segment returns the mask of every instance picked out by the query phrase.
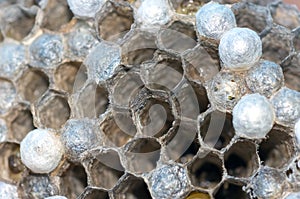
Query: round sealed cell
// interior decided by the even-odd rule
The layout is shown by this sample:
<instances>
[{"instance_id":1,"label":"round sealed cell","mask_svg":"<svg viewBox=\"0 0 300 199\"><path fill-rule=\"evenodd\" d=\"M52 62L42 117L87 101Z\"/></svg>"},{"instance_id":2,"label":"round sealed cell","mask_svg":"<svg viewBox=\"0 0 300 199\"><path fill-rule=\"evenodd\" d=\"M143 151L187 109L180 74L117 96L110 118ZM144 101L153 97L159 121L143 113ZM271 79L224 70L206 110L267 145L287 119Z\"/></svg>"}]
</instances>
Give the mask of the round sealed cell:
<instances>
[{"instance_id":1,"label":"round sealed cell","mask_svg":"<svg viewBox=\"0 0 300 199\"><path fill-rule=\"evenodd\" d=\"M47 197L44 199L68 199L64 196L60 196L56 195L58 196L53 196Z\"/></svg>"},{"instance_id":2,"label":"round sealed cell","mask_svg":"<svg viewBox=\"0 0 300 199\"><path fill-rule=\"evenodd\" d=\"M272 96L271 101L272 104L274 108L276 116L276 122L279 124L286 126L293 126L300 117L300 92L284 87L283 88L279 90L276 94Z\"/></svg>"},{"instance_id":3,"label":"round sealed cell","mask_svg":"<svg viewBox=\"0 0 300 199\"><path fill-rule=\"evenodd\" d=\"M26 62L26 48L22 45L12 41L10 41L6 42L0 43L0 58L1 56L0 63L0 76L7 78L11 78L12 77L20 71L25 64Z\"/></svg>"},{"instance_id":4,"label":"round sealed cell","mask_svg":"<svg viewBox=\"0 0 300 199\"><path fill-rule=\"evenodd\" d=\"M144 0L139 8L135 17L137 22L139 22L145 28L150 28L153 26L158 26L167 24L171 19L171 11L167 1L165 0Z\"/></svg>"},{"instance_id":5,"label":"round sealed cell","mask_svg":"<svg viewBox=\"0 0 300 199\"><path fill-rule=\"evenodd\" d=\"M270 102L269 102L267 98L259 94L250 94L241 98L241 99L233 109L233 124L236 134L242 137L253 139L264 138L267 134L272 128L274 123L275 117L274 111L272 106Z\"/></svg>"},{"instance_id":6,"label":"round sealed cell","mask_svg":"<svg viewBox=\"0 0 300 199\"><path fill-rule=\"evenodd\" d=\"M20 146L21 159L25 166L27 167L35 173L48 173L54 170L58 165L62 157L63 153L63 148L59 139L59 138L52 133L47 130L41 129L35 129L28 133L21 143Z\"/></svg>"},{"instance_id":7,"label":"round sealed cell","mask_svg":"<svg viewBox=\"0 0 300 199\"><path fill-rule=\"evenodd\" d=\"M219 72L212 80L208 88L208 96L212 105L213 106L217 109L223 112L230 111L232 111L233 108L242 96L244 95L245 91L245 82L237 75L231 72Z\"/></svg>"},{"instance_id":8,"label":"round sealed cell","mask_svg":"<svg viewBox=\"0 0 300 199\"><path fill-rule=\"evenodd\" d=\"M224 67L229 69L233 71L241 71L246 70L252 67L260 58L262 54L262 42L259 37L257 33L250 29L246 28L233 28L225 33L221 38L219 48L219 52L220 58L224 65Z\"/></svg>"},{"instance_id":9,"label":"round sealed cell","mask_svg":"<svg viewBox=\"0 0 300 199\"><path fill-rule=\"evenodd\" d=\"M62 60L64 55L64 47L61 36L58 35L45 33L41 35L33 41L29 48L30 56L30 65L36 67L49 68L54 67L59 64Z\"/></svg>"},{"instance_id":10,"label":"round sealed cell","mask_svg":"<svg viewBox=\"0 0 300 199\"><path fill-rule=\"evenodd\" d=\"M300 118L299 118L295 125L294 130L295 134L298 144L300 144Z\"/></svg>"},{"instance_id":11,"label":"round sealed cell","mask_svg":"<svg viewBox=\"0 0 300 199\"><path fill-rule=\"evenodd\" d=\"M229 30L236 27L236 22L234 14L231 10L231 9L226 6L213 2L209 2L211 3L206 4L199 9L196 15L196 26L198 31L201 36L203 36L219 40L224 33Z\"/></svg>"},{"instance_id":12,"label":"round sealed cell","mask_svg":"<svg viewBox=\"0 0 300 199\"><path fill-rule=\"evenodd\" d=\"M154 199L168 199L170 198L177 199L183 198L187 193L189 186L188 176L187 173L184 168L181 167L176 165L162 165L164 166L158 168L153 171L149 180L150 187L150 191Z\"/></svg>"},{"instance_id":13,"label":"round sealed cell","mask_svg":"<svg viewBox=\"0 0 300 199\"><path fill-rule=\"evenodd\" d=\"M12 82L9 81L4 79L0 79L0 114L3 114L7 112L13 105L17 96L17 92Z\"/></svg>"},{"instance_id":14,"label":"round sealed cell","mask_svg":"<svg viewBox=\"0 0 300 199\"><path fill-rule=\"evenodd\" d=\"M71 160L74 161L78 161L82 153L95 147L99 145L100 142L93 122L87 119L70 119L66 124L62 131L61 140L65 149L66 156Z\"/></svg>"},{"instance_id":15,"label":"round sealed cell","mask_svg":"<svg viewBox=\"0 0 300 199\"><path fill-rule=\"evenodd\" d=\"M273 62L268 61L264 60L265 61L260 61L257 65L249 70L246 76L246 81L247 85L252 92L254 93L258 93L267 97L269 97L281 88L284 84L284 77L283 72L280 66Z\"/></svg>"},{"instance_id":16,"label":"round sealed cell","mask_svg":"<svg viewBox=\"0 0 300 199\"><path fill-rule=\"evenodd\" d=\"M266 167L261 169L258 173L252 180L251 185L253 189L254 196L258 197L259 198L281 198L281 196L283 189L283 184L284 178L283 174L272 168Z\"/></svg>"},{"instance_id":17,"label":"round sealed cell","mask_svg":"<svg viewBox=\"0 0 300 199\"><path fill-rule=\"evenodd\" d=\"M299 199L300 197L300 192L294 192L296 193L291 193L287 195L284 199Z\"/></svg>"},{"instance_id":18,"label":"round sealed cell","mask_svg":"<svg viewBox=\"0 0 300 199\"><path fill-rule=\"evenodd\" d=\"M17 186L10 184L0 181L0 197L4 199L4 198L7 199L18 199L19 197L18 198Z\"/></svg>"},{"instance_id":19,"label":"round sealed cell","mask_svg":"<svg viewBox=\"0 0 300 199\"><path fill-rule=\"evenodd\" d=\"M4 120L0 118L0 143L6 140L8 131L8 128L6 124L5 120Z\"/></svg>"},{"instance_id":20,"label":"round sealed cell","mask_svg":"<svg viewBox=\"0 0 300 199\"><path fill-rule=\"evenodd\" d=\"M97 12L101 9L106 0L68 0L68 4L70 8L74 15L80 18L93 18Z\"/></svg>"},{"instance_id":21,"label":"round sealed cell","mask_svg":"<svg viewBox=\"0 0 300 199\"><path fill-rule=\"evenodd\" d=\"M121 59L121 51L118 45L103 41L93 48L92 52L88 55L84 62L84 63L87 67L88 71L88 78L92 79L98 83L102 81L104 81L112 77L115 72L116 68L119 66Z\"/></svg>"},{"instance_id":22,"label":"round sealed cell","mask_svg":"<svg viewBox=\"0 0 300 199\"><path fill-rule=\"evenodd\" d=\"M71 53L75 58L77 57L82 58L87 56L95 45L98 43L97 39L92 35L90 31L87 30L82 28L71 33L70 34L68 38L68 45L70 49Z\"/></svg>"}]
</instances>

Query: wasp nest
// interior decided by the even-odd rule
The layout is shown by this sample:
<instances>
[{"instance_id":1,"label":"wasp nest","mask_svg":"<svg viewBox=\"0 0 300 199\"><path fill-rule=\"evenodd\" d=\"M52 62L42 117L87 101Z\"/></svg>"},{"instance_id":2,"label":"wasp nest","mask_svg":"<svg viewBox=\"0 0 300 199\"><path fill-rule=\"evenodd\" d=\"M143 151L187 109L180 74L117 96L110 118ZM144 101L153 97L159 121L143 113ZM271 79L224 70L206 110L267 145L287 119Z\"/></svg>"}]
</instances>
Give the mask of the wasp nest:
<instances>
[{"instance_id":1,"label":"wasp nest","mask_svg":"<svg viewBox=\"0 0 300 199\"><path fill-rule=\"evenodd\" d=\"M90 0L0 0L0 184L0 198L11 199L124 199L259 199L300 198L300 153L300 11L295 7L276 0L214 0Z\"/></svg>"}]
</instances>

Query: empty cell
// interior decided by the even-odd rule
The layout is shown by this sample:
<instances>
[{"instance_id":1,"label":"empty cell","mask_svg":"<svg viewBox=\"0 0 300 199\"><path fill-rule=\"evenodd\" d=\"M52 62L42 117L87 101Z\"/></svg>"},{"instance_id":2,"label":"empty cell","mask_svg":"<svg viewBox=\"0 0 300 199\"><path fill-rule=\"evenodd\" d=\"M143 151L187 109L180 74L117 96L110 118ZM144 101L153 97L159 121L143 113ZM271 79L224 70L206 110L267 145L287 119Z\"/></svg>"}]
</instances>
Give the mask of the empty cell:
<instances>
[{"instance_id":1,"label":"empty cell","mask_svg":"<svg viewBox=\"0 0 300 199\"><path fill-rule=\"evenodd\" d=\"M233 7L233 11L234 11L238 27L244 27L249 28L255 31L262 36L263 36L271 29L273 20L270 12L268 8L258 5L246 3L242 3L240 4L235 4Z\"/></svg>"},{"instance_id":2,"label":"empty cell","mask_svg":"<svg viewBox=\"0 0 300 199\"><path fill-rule=\"evenodd\" d=\"M81 199L109 199L109 197L108 192L102 189L94 187L88 187L90 186L86 187L84 191L78 198Z\"/></svg>"},{"instance_id":3,"label":"empty cell","mask_svg":"<svg viewBox=\"0 0 300 199\"><path fill-rule=\"evenodd\" d=\"M49 128L58 129L62 127L69 118L70 116L70 108L68 103L64 96L61 95L54 92L50 92L42 98L40 100L36 105L37 107L35 111L39 121L41 125Z\"/></svg>"},{"instance_id":4,"label":"empty cell","mask_svg":"<svg viewBox=\"0 0 300 199\"><path fill-rule=\"evenodd\" d=\"M115 199L121 199L125 198L136 199L142 199L140 198L147 199L152 199L147 185L142 178L139 178L132 175L128 175L123 178L122 177L122 182L113 190L114 194L113 194Z\"/></svg>"},{"instance_id":5,"label":"empty cell","mask_svg":"<svg viewBox=\"0 0 300 199\"><path fill-rule=\"evenodd\" d=\"M81 88L87 79L86 69L84 65L81 64L81 62L69 62L61 65L57 68L54 76L55 80L55 83L58 88L68 92L70 94L72 94L74 90L75 91Z\"/></svg>"},{"instance_id":6,"label":"empty cell","mask_svg":"<svg viewBox=\"0 0 300 199\"><path fill-rule=\"evenodd\" d=\"M199 187L206 189L212 189L216 187L222 179L223 173L223 169L222 165L223 165L222 161L219 156L213 153L209 153L204 157L203 158L197 157L188 167L189 171L190 171L189 175L192 183L194 186Z\"/></svg>"},{"instance_id":7,"label":"empty cell","mask_svg":"<svg viewBox=\"0 0 300 199\"><path fill-rule=\"evenodd\" d=\"M33 122L33 117L31 112L28 108L28 107L20 105L21 106L19 106L15 108L9 113L8 120L10 124L10 137L14 140L20 143L27 134L29 132L35 128Z\"/></svg>"},{"instance_id":8,"label":"empty cell","mask_svg":"<svg viewBox=\"0 0 300 199\"><path fill-rule=\"evenodd\" d=\"M1 10L1 16L3 27L3 31L5 35L16 40L20 41L26 37L32 30L34 26L36 19L37 12L32 10L30 12L29 9L22 9L21 6L14 4L15 5L8 6L2 9Z\"/></svg>"},{"instance_id":9,"label":"empty cell","mask_svg":"<svg viewBox=\"0 0 300 199\"><path fill-rule=\"evenodd\" d=\"M52 1L48 1L47 4L46 8L44 10L44 15L46 16L48 16L43 18L42 27L48 29L52 31L59 31L62 26L66 24L72 19L73 15L69 8L66 0L50 0Z\"/></svg>"},{"instance_id":10,"label":"empty cell","mask_svg":"<svg viewBox=\"0 0 300 199\"><path fill-rule=\"evenodd\" d=\"M130 72L121 72L113 79L112 92L111 96L113 101L113 105L116 106L129 107L130 101L132 101L136 96L139 91L143 88L144 84L141 79L138 73L129 71Z\"/></svg>"},{"instance_id":11,"label":"empty cell","mask_svg":"<svg viewBox=\"0 0 300 199\"><path fill-rule=\"evenodd\" d=\"M192 24L185 23L180 21L174 21L167 29L163 29L159 32L158 37L158 44L160 48L168 52L177 54L182 53L188 49L191 49L196 46L197 42L197 38L196 33Z\"/></svg>"},{"instance_id":12,"label":"empty cell","mask_svg":"<svg viewBox=\"0 0 300 199\"><path fill-rule=\"evenodd\" d=\"M140 129L143 135L148 136L161 137L167 134L172 126L174 121L174 116L172 108L173 108L171 102L166 98L165 94L161 93L153 93L147 89L143 89L133 101L131 104L132 110L137 121Z\"/></svg>"},{"instance_id":13,"label":"empty cell","mask_svg":"<svg viewBox=\"0 0 300 199\"><path fill-rule=\"evenodd\" d=\"M298 53L296 54L291 56L290 59L289 59L283 63L282 64L283 72L285 81L285 85L289 88L297 91L300 92L300 80L299 76L300 72L300 54Z\"/></svg>"},{"instance_id":14,"label":"empty cell","mask_svg":"<svg viewBox=\"0 0 300 199\"><path fill-rule=\"evenodd\" d=\"M198 83L202 83L206 82L211 79L219 72L220 66L218 62L219 58L216 59L210 55L210 51L204 47L200 45L198 45L194 48L186 51L183 55L183 62L184 66L185 74L188 80L193 81ZM216 55L216 53L213 54Z\"/></svg>"},{"instance_id":15,"label":"empty cell","mask_svg":"<svg viewBox=\"0 0 300 199\"><path fill-rule=\"evenodd\" d=\"M206 143L209 146L214 148L220 150L228 146L235 134L235 133L232 122L232 115L230 114L217 111L214 111L207 114L208 115L203 114L200 121L200 132L201 138L205 144Z\"/></svg>"},{"instance_id":16,"label":"empty cell","mask_svg":"<svg viewBox=\"0 0 300 199\"><path fill-rule=\"evenodd\" d=\"M11 143L5 142L0 144L0 161L1 165L0 178L8 182L14 183L15 182L19 182L22 178L22 173L25 169L25 167L21 161L19 145L14 143Z\"/></svg>"},{"instance_id":17,"label":"empty cell","mask_svg":"<svg viewBox=\"0 0 300 199\"><path fill-rule=\"evenodd\" d=\"M100 126L101 131L105 134L104 142L108 144L116 147L120 147L127 143L136 133L136 128L131 118L129 110L115 110L110 115L109 113L101 123Z\"/></svg>"},{"instance_id":18,"label":"empty cell","mask_svg":"<svg viewBox=\"0 0 300 199\"><path fill-rule=\"evenodd\" d=\"M276 5L271 7L271 11L274 22L287 28L291 29L291 30L300 26L299 11L297 8L298 7L291 6L290 4L286 4L280 3Z\"/></svg>"},{"instance_id":19,"label":"empty cell","mask_svg":"<svg viewBox=\"0 0 300 199\"><path fill-rule=\"evenodd\" d=\"M194 140L183 153L178 159L177 161L180 163L187 163L191 161L194 157L198 153L200 146L199 140L197 135L196 135Z\"/></svg>"},{"instance_id":20,"label":"empty cell","mask_svg":"<svg viewBox=\"0 0 300 199\"><path fill-rule=\"evenodd\" d=\"M140 139L133 140L124 146L125 154L126 160L127 158L127 169L132 172L137 173L141 173L148 172L156 168L157 162L159 160L161 147L160 145L155 139L151 138L138 138Z\"/></svg>"},{"instance_id":21,"label":"empty cell","mask_svg":"<svg viewBox=\"0 0 300 199\"><path fill-rule=\"evenodd\" d=\"M292 49L292 44L291 39L292 41L292 35L290 30L282 26L274 24L272 28L268 34L263 38L262 39L262 43L263 51L262 58L271 61L276 62L274 63L280 64L282 60L284 60L290 53Z\"/></svg>"},{"instance_id":22,"label":"empty cell","mask_svg":"<svg viewBox=\"0 0 300 199\"><path fill-rule=\"evenodd\" d=\"M285 132L290 131L286 128L279 128L274 127L268 135L268 138L264 140L264 141L260 143L258 153L262 162L262 164L268 166L278 168L283 168L293 157L294 152L295 154L295 147L294 142L292 137Z\"/></svg>"},{"instance_id":23,"label":"empty cell","mask_svg":"<svg viewBox=\"0 0 300 199\"><path fill-rule=\"evenodd\" d=\"M165 58L160 58L156 62L143 65L141 71L141 76L143 79L147 87L152 89L161 90L171 91L179 84L183 77L183 70L181 60L175 57L173 58L170 57L168 58L163 54L159 56L163 57Z\"/></svg>"},{"instance_id":24,"label":"empty cell","mask_svg":"<svg viewBox=\"0 0 300 199\"><path fill-rule=\"evenodd\" d=\"M224 155L225 167L227 171L228 174L235 177L249 177L255 173L259 166L258 158L256 152L256 147L254 143L247 141L240 141L233 144L228 151L226 151Z\"/></svg>"},{"instance_id":25,"label":"empty cell","mask_svg":"<svg viewBox=\"0 0 300 199\"><path fill-rule=\"evenodd\" d=\"M120 161L119 154L115 150L105 149L96 149L92 151L89 154L83 158L83 164L87 173L88 177L88 185L90 186L102 188L109 189L113 188L124 173L124 169Z\"/></svg>"},{"instance_id":26,"label":"empty cell","mask_svg":"<svg viewBox=\"0 0 300 199\"><path fill-rule=\"evenodd\" d=\"M107 40L116 40L120 39L130 30L134 20L133 17L133 9L132 7L127 5L128 4L121 3L107 2L103 7L96 17L96 27L99 35L102 39Z\"/></svg>"},{"instance_id":27,"label":"empty cell","mask_svg":"<svg viewBox=\"0 0 300 199\"><path fill-rule=\"evenodd\" d=\"M235 184L228 181L225 181L222 185L214 195L215 199L223 199L227 198L234 199L250 199L250 197L243 189L243 185Z\"/></svg>"},{"instance_id":28,"label":"empty cell","mask_svg":"<svg viewBox=\"0 0 300 199\"><path fill-rule=\"evenodd\" d=\"M73 108L77 115L77 117L97 118L107 110L109 103L108 96L108 92L105 86L103 85L99 85L92 83L88 83L90 84L87 84L74 95L73 94L74 106Z\"/></svg>"},{"instance_id":29,"label":"empty cell","mask_svg":"<svg viewBox=\"0 0 300 199\"><path fill-rule=\"evenodd\" d=\"M30 102L34 102L44 94L47 90L49 86L49 79L47 75L41 71L32 69L28 69L30 70L25 71L21 77L17 80L18 90L18 91L24 99Z\"/></svg>"},{"instance_id":30,"label":"empty cell","mask_svg":"<svg viewBox=\"0 0 300 199\"><path fill-rule=\"evenodd\" d=\"M6 121L4 119L0 118L0 142L5 142L3 141L7 140L8 136L8 127Z\"/></svg>"},{"instance_id":31,"label":"empty cell","mask_svg":"<svg viewBox=\"0 0 300 199\"><path fill-rule=\"evenodd\" d=\"M131 66L136 66L141 64L146 61L152 60L157 49L156 41L156 37L153 36L146 32L139 29L135 30L132 30L129 35L127 35L123 42L121 46L122 52L122 63Z\"/></svg>"},{"instance_id":32,"label":"empty cell","mask_svg":"<svg viewBox=\"0 0 300 199\"><path fill-rule=\"evenodd\" d=\"M87 175L84 168L81 164L71 164L67 170L63 172L60 178L61 185L60 190L61 190L60 194L65 196L68 198L77 198L80 194L84 192L84 191L87 186Z\"/></svg>"}]
</instances>

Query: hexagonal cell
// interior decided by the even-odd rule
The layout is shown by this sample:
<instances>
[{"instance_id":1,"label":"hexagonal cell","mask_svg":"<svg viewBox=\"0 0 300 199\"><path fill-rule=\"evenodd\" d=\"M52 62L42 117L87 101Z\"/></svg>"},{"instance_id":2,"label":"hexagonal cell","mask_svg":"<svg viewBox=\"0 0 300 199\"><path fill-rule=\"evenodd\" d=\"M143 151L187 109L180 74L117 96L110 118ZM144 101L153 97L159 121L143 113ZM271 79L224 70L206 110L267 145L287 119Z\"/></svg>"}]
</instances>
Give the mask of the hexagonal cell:
<instances>
[{"instance_id":1,"label":"hexagonal cell","mask_svg":"<svg viewBox=\"0 0 300 199\"><path fill-rule=\"evenodd\" d=\"M68 102L64 96L58 93L51 91L44 96L40 99L40 100L36 105L36 110L35 110L37 117L42 126L49 128L57 129L61 128L64 123L69 119L70 115L70 108Z\"/></svg>"},{"instance_id":2,"label":"hexagonal cell","mask_svg":"<svg viewBox=\"0 0 300 199\"><path fill-rule=\"evenodd\" d=\"M204 192L196 191L191 192L189 195L188 195L186 199L211 199L210 195L208 193Z\"/></svg>"},{"instance_id":3,"label":"hexagonal cell","mask_svg":"<svg viewBox=\"0 0 300 199\"><path fill-rule=\"evenodd\" d=\"M31 10L27 9L23 9L17 5L15 5L17 4L6 7L4 8L6 9L1 9L1 14L4 26L4 30L3 31L7 37L9 37L19 41L25 38L32 30L34 26L35 22L36 15L36 11Z\"/></svg>"},{"instance_id":4,"label":"hexagonal cell","mask_svg":"<svg viewBox=\"0 0 300 199\"><path fill-rule=\"evenodd\" d=\"M248 177L255 173L259 166L259 162L258 157L256 151L256 147L254 143L247 141L240 141L233 144L228 151L226 151L224 155L225 167L227 171L228 174L235 177Z\"/></svg>"},{"instance_id":5,"label":"hexagonal cell","mask_svg":"<svg viewBox=\"0 0 300 199\"><path fill-rule=\"evenodd\" d=\"M117 183L120 178L124 173L124 169L120 161L119 155L115 150L107 149L97 149L90 151L83 159L83 164L87 173L88 177L88 184L89 186L98 187L102 188L109 189L113 188Z\"/></svg>"},{"instance_id":6,"label":"hexagonal cell","mask_svg":"<svg viewBox=\"0 0 300 199\"><path fill-rule=\"evenodd\" d=\"M292 137L285 132L289 132L289 130L285 128L281 127L279 127L279 128L275 126L268 134L268 138L262 142L260 143L258 153L262 162L262 164L268 166L278 168L283 168L293 157L294 152L295 154L295 146Z\"/></svg>"},{"instance_id":7,"label":"hexagonal cell","mask_svg":"<svg viewBox=\"0 0 300 199\"><path fill-rule=\"evenodd\" d=\"M17 95L17 93L15 87L11 81L5 79L1 79L0 77L0 114L4 114L5 113L12 107Z\"/></svg>"},{"instance_id":8,"label":"hexagonal cell","mask_svg":"<svg viewBox=\"0 0 300 199\"><path fill-rule=\"evenodd\" d=\"M20 155L19 146L18 144L5 142L0 144L0 164L1 162L0 178L13 183L17 183L21 180L22 176L22 172L25 170L25 166L22 164Z\"/></svg>"},{"instance_id":9,"label":"hexagonal cell","mask_svg":"<svg viewBox=\"0 0 300 199\"><path fill-rule=\"evenodd\" d=\"M271 7L271 11L274 22L278 24L288 28L291 29L297 28L299 25L300 27L299 11L296 6L293 6L288 4L282 3L280 3Z\"/></svg>"},{"instance_id":10,"label":"hexagonal cell","mask_svg":"<svg viewBox=\"0 0 300 199\"><path fill-rule=\"evenodd\" d=\"M183 70L181 60L177 58L168 56L165 54L160 54L158 60L154 63L144 64L142 67L141 72L141 76L144 80L146 84L146 87L157 90L165 90L169 92L173 90L179 83L182 80L183 76Z\"/></svg>"},{"instance_id":11,"label":"hexagonal cell","mask_svg":"<svg viewBox=\"0 0 300 199\"><path fill-rule=\"evenodd\" d=\"M121 72L113 79L112 98L113 102L113 106L116 106L129 107L130 102L137 94L143 87L144 85L143 81L141 79L139 74L133 71L128 71L130 72Z\"/></svg>"},{"instance_id":12,"label":"hexagonal cell","mask_svg":"<svg viewBox=\"0 0 300 199\"><path fill-rule=\"evenodd\" d=\"M80 199L109 199L109 197L108 192L102 189L94 187L86 187L85 191L77 198Z\"/></svg>"},{"instance_id":13,"label":"hexagonal cell","mask_svg":"<svg viewBox=\"0 0 300 199\"><path fill-rule=\"evenodd\" d=\"M198 153L200 146L199 140L197 134L196 135L194 140L189 146L183 153L177 161L180 163L187 163L191 161L194 157Z\"/></svg>"},{"instance_id":14,"label":"hexagonal cell","mask_svg":"<svg viewBox=\"0 0 300 199\"><path fill-rule=\"evenodd\" d=\"M280 66L282 66L285 79L285 84L288 88L299 91L300 93L300 80L299 76L300 72L300 54L296 54L294 55L293 55Z\"/></svg>"},{"instance_id":15,"label":"hexagonal cell","mask_svg":"<svg viewBox=\"0 0 300 199\"><path fill-rule=\"evenodd\" d=\"M196 14L196 13L200 7L204 5L204 4L209 2L209 0L172 0L171 2L173 6L177 13L181 14L185 14L192 15Z\"/></svg>"},{"instance_id":16,"label":"hexagonal cell","mask_svg":"<svg viewBox=\"0 0 300 199\"><path fill-rule=\"evenodd\" d=\"M139 128L143 135L148 136L161 137L167 134L172 126L174 121L174 117L172 104L167 97L165 93L159 92L153 92L147 89L143 89L133 101L131 105L134 116L139 124L137 127Z\"/></svg>"},{"instance_id":17,"label":"hexagonal cell","mask_svg":"<svg viewBox=\"0 0 300 199\"><path fill-rule=\"evenodd\" d=\"M156 168L157 162L159 160L160 156L160 152L161 146L155 139L151 138L138 138L140 139L133 140L124 146L125 154L125 156L127 160L127 169L132 172L137 173L141 173L150 171Z\"/></svg>"},{"instance_id":18,"label":"hexagonal cell","mask_svg":"<svg viewBox=\"0 0 300 199\"><path fill-rule=\"evenodd\" d=\"M129 110L122 110L118 109L120 110L114 110L110 115L109 113L101 123L100 126L101 131L105 134L104 141L106 143L109 145L120 147L127 143L130 139L134 137L137 131L135 126L132 120Z\"/></svg>"},{"instance_id":19,"label":"hexagonal cell","mask_svg":"<svg viewBox=\"0 0 300 199\"><path fill-rule=\"evenodd\" d=\"M185 121L186 120L181 120L181 121L175 124L175 128L170 129L170 134L163 139L161 139L163 143L163 150L165 153L163 158L168 159L178 162L186 163L191 161L195 154L198 152L199 146L197 134L197 123L194 121L189 120Z\"/></svg>"},{"instance_id":20,"label":"hexagonal cell","mask_svg":"<svg viewBox=\"0 0 300 199\"><path fill-rule=\"evenodd\" d=\"M272 21L272 17L268 8L261 6L249 3L242 3L240 4L236 4L233 6L233 10L235 14L237 25L239 27L246 27L251 29L263 36L271 29L273 20Z\"/></svg>"},{"instance_id":21,"label":"hexagonal cell","mask_svg":"<svg viewBox=\"0 0 300 199\"><path fill-rule=\"evenodd\" d=\"M139 65L144 62L153 59L155 51L157 50L156 39L156 37L146 32L144 32L138 29L139 30L134 30L126 37L124 42L121 46L122 52L122 64L128 65L131 66Z\"/></svg>"},{"instance_id":22,"label":"hexagonal cell","mask_svg":"<svg viewBox=\"0 0 300 199\"><path fill-rule=\"evenodd\" d=\"M79 164L75 165L76 164L72 164L62 175L60 184L61 184L60 190L60 194L65 196L69 198L77 198L84 190L86 186L87 188L87 175L83 166Z\"/></svg>"},{"instance_id":23,"label":"hexagonal cell","mask_svg":"<svg viewBox=\"0 0 300 199\"><path fill-rule=\"evenodd\" d=\"M263 49L263 53L262 58L267 60L272 61L278 64L289 55L291 50L292 50L292 35L290 31L286 28L282 26L274 24L272 28L268 34L263 38L262 39Z\"/></svg>"},{"instance_id":24,"label":"hexagonal cell","mask_svg":"<svg viewBox=\"0 0 300 199\"><path fill-rule=\"evenodd\" d=\"M12 109L7 118L7 120L10 125L10 130L9 137L14 140L20 143L27 134L29 132L35 128L33 122L33 117L31 112L27 106L23 105L20 105Z\"/></svg>"},{"instance_id":25,"label":"hexagonal cell","mask_svg":"<svg viewBox=\"0 0 300 199\"><path fill-rule=\"evenodd\" d=\"M40 71L38 70L30 69L26 71L25 71L21 77L17 80L18 87L18 91L24 99L30 102L34 102L35 101L43 95L47 90L49 86L49 79L47 75Z\"/></svg>"},{"instance_id":26,"label":"hexagonal cell","mask_svg":"<svg viewBox=\"0 0 300 199\"><path fill-rule=\"evenodd\" d=\"M0 142L3 142L7 140L8 138L8 127L7 123L4 119L0 118Z\"/></svg>"},{"instance_id":27,"label":"hexagonal cell","mask_svg":"<svg viewBox=\"0 0 300 199\"><path fill-rule=\"evenodd\" d=\"M210 52L202 46L198 45L196 47L190 50L187 50L183 55L183 62L184 66L185 74L188 79L188 80L200 83L203 83L213 78L219 71L220 67L218 59L216 59L210 55Z\"/></svg>"},{"instance_id":28,"label":"hexagonal cell","mask_svg":"<svg viewBox=\"0 0 300 199\"><path fill-rule=\"evenodd\" d=\"M243 190L243 184L239 183L235 183L227 181L226 180L214 195L215 199L223 199L227 198L234 199L250 199L250 196L244 191Z\"/></svg>"},{"instance_id":29,"label":"hexagonal cell","mask_svg":"<svg viewBox=\"0 0 300 199\"><path fill-rule=\"evenodd\" d=\"M202 85L192 82L185 81L185 82L179 85L174 91L173 97L175 97L178 104L179 113L181 118L187 118L196 121L199 114L204 112L208 109L209 105L209 101L208 99L206 90Z\"/></svg>"},{"instance_id":30,"label":"hexagonal cell","mask_svg":"<svg viewBox=\"0 0 300 199\"><path fill-rule=\"evenodd\" d=\"M209 146L213 147L216 149L220 150L226 147L231 141L235 134L235 133L232 122L232 115L217 111L213 111L208 114L203 114L203 118L200 119L200 132L201 138L205 144L206 143Z\"/></svg>"},{"instance_id":31,"label":"hexagonal cell","mask_svg":"<svg viewBox=\"0 0 300 199\"><path fill-rule=\"evenodd\" d=\"M212 189L217 186L222 179L223 175L223 165L222 161L219 156L213 153L208 153L205 157L199 158L201 157L198 157L188 166L190 178L193 185L197 187L200 187L206 189Z\"/></svg>"},{"instance_id":32,"label":"hexagonal cell","mask_svg":"<svg viewBox=\"0 0 300 199\"><path fill-rule=\"evenodd\" d=\"M83 66L81 62L69 62L61 65L57 68L54 77L56 86L60 89L66 91L70 94L72 94L74 90L75 91L76 91L82 87L87 79L86 69L84 65Z\"/></svg>"},{"instance_id":33,"label":"hexagonal cell","mask_svg":"<svg viewBox=\"0 0 300 199\"><path fill-rule=\"evenodd\" d=\"M30 175L25 176L19 184L18 187L18 191L20 195L21 198L35 198L40 199L55 195L58 195L58 188L50 178L48 175L42 174L28 174Z\"/></svg>"},{"instance_id":34,"label":"hexagonal cell","mask_svg":"<svg viewBox=\"0 0 300 199\"><path fill-rule=\"evenodd\" d=\"M66 0L50 0L52 1L48 1L47 4L46 8L44 10L44 15L47 16L43 18L42 27L53 31L57 31L60 30L61 27L66 24L72 19L73 15L71 11L68 6L68 4Z\"/></svg>"},{"instance_id":35,"label":"hexagonal cell","mask_svg":"<svg viewBox=\"0 0 300 199\"><path fill-rule=\"evenodd\" d=\"M126 198L135 199L142 199L140 198L147 199L152 199L152 198L148 189L147 185L142 178L139 178L132 175L128 175L123 178L121 183L113 190L114 196L115 199L122 199Z\"/></svg>"},{"instance_id":36,"label":"hexagonal cell","mask_svg":"<svg viewBox=\"0 0 300 199\"><path fill-rule=\"evenodd\" d=\"M81 117L96 118L106 111L109 102L108 97L108 92L105 86L101 85L98 85L94 83L89 83L84 86L74 97L74 103L73 105L77 115L77 117Z\"/></svg>"},{"instance_id":37,"label":"hexagonal cell","mask_svg":"<svg viewBox=\"0 0 300 199\"><path fill-rule=\"evenodd\" d=\"M105 40L114 40L122 38L131 28L131 24L132 25L134 21L133 16L133 10L128 4L122 3L118 3L118 4L111 1L108 1L103 7L97 15L96 18L96 27L100 37Z\"/></svg>"},{"instance_id":38,"label":"hexagonal cell","mask_svg":"<svg viewBox=\"0 0 300 199\"><path fill-rule=\"evenodd\" d=\"M292 39L293 43L293 46L295 50L295 51L300 52L300 28L297 28L292 31L293 35L293 41Z\"/></svg>"},{"instance_id":39,"label":"hexagonal cell","mask_svg":"<svg viewBox=\"0 0 300 199\"><path fill-rule=\"evenodd\" d=\"M161 50L162 49L172 53L181 53L187 50L187 49L191 49L196 46L197 42L197 37L194 28L193 24L190 24L179 21L174 21L167 29L163 29L159 32L158 37L158 44Z\"/></svg>"}]
</instances>

